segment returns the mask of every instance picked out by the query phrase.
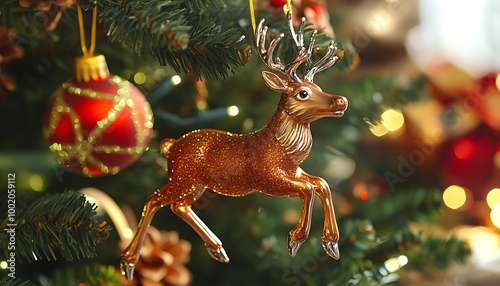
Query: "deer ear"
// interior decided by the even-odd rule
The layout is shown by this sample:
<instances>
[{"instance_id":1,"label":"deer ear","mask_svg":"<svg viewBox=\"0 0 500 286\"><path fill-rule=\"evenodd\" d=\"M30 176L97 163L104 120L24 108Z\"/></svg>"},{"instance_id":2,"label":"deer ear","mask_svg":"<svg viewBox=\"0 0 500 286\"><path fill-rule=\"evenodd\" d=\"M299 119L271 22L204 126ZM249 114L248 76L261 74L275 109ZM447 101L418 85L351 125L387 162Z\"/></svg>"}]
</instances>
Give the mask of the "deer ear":
<instances>
[{"instance_id":1,"label":"deer ear","mask_svg":"<svg viewBox=\"0 0 500 286\"><path fill-rule=\"evenodd\" d=\"M279 92L283 92L287 87L283 80L275 74L271 72L266 71L262 71L262 76L267 86L273 90Z\"/></svg>"}]
</instances>

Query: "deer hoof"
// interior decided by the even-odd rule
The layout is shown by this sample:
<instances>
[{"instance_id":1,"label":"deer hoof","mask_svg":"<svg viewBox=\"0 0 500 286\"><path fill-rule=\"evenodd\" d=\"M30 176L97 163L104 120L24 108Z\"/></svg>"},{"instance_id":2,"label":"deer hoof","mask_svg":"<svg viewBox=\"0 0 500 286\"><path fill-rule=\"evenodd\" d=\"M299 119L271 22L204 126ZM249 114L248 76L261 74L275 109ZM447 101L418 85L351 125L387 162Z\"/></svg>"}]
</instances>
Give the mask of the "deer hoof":
<instances>
[{"instance_id":1,"label":"deer hoof","mask_svg":"<svg viewBox=\"0 0 500 286\"><path fill-rule=\"evenodd\" d=\"M228 263L229 261L229 259L223 247L220 246L215 250L211 248L207 247L207 250L211 257L216 260L223 263Z\"/></svg>"},{"instance_id":2,"label":"deer hoof","mask_svg":"<svg viewBox=\"0 0 500 286\"><path fill-rule=\"evenodd\" d=\"M133 276L135 265L135 263L128 263L124 261L121 261L120 267L122 275L126 277L129 280L133 280Z\"/></svg>"},{"instance_id":3,"label":"deer hoof","mask_svg":"<svg viewBox=\"0 0 500 286\"><path fill-rule=\"evenodd\" d=\"M324 240L322 240L323 247L324 249L327 253L330 256L334 259L337 260L340 258L340 254L338 246L338 243L336 242Z\"/></svg>"},{"instance_id":4,"label":"deer hoof","mask_svg":"<svg viewBox=\"0 0 500 286\"><path fill-rule=\"evenodd\" d=\"M287 238L287 242L288 248L289 253L292 257L295 256L298 250L302 244L303 243L296 242L290 234L289 234Z\"/></svg>"}]
</instances>

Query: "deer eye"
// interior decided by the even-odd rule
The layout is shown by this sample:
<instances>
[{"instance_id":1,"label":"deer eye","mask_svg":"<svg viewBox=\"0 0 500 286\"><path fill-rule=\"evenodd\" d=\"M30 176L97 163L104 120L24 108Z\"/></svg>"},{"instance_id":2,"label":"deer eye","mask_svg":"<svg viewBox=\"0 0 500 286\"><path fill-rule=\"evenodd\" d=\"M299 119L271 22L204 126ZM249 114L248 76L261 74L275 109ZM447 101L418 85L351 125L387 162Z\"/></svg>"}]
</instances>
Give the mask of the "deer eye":
<instances>
[{"instance_id":1,"label":"deer eye","mask_svg":"<svg viewBox=\"0 0 500 286\"><path fill-rule=\"evenodd\" d=\"M306 100L310 98L309 92L305 90L301 90L297 95L297 99L302 100Z\"/></svg>"}]
</instances>

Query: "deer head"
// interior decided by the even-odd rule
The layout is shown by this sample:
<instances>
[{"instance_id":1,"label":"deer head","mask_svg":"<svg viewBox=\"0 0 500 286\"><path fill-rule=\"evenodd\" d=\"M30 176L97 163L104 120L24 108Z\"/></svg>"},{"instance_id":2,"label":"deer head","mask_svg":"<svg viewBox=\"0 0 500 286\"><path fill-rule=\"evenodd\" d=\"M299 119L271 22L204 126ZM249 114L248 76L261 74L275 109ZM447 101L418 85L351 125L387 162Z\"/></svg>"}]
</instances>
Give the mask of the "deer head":
<instances>
[{"instance_id":1,"label":"deer head","mask_svg":"<svg viewBox=\"0 0 500 286\"><path fill-rule=\"evenodd\" d=\"M309 123L323 117L339 117L343 115L348 106L348 102L346 98L342 96L331 95L324 93L320 87L313 82L314 75L319 72L331 67L339 58L335 55L336 49L333 39L329 45L325 55L320 59L309 66L305 72L302 80L297 73L297 68L302 64L309 61L311 57L317 31L313 31L308 47L304 47L303 32L305 24L305 18L302 19L298 32L296 33L293 27L291 13L288 13L288 25L294 41L298 48L298 53L295 59L285 66L279 57L273 58L273 53L279 43L284 37L283 33L272 40L267 49L265 45L268 27L263 25L264 19L261 20L256 31L256 43L258 51L260 57L267 66L274 71L278 72L285 76L284 80L274 73L266 71L262 71L262 76L267 86L273 90L281 93L285 112L290 116L300 122Z\"/></svg>"}]
</instances>

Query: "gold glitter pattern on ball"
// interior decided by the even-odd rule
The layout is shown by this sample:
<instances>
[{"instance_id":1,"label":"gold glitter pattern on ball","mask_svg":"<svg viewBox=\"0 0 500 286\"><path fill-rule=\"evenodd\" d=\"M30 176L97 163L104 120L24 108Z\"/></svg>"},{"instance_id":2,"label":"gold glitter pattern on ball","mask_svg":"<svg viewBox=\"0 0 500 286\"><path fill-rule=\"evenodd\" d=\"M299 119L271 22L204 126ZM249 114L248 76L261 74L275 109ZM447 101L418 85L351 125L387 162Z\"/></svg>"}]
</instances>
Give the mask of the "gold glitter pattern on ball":
<instances>
[{"instance_id":1,"label":"gold glitter pattern on ball","mask_svg":"<svg viewBox=\"0 0 500 286\"><path fill-rule=\"evenodd\" d=\"M69 117L72 125L74 137L74 143L62 143L56 142L51 145L50 149L57 157L62 164L71 166L72 162L78 162L82 167L82 174L89 176L93 175L89 172L89 164L97 167L102 172L106 174L116 174L122 169L118 166L109 166L100 161L94 154L122 154L138 156L144 152L149 146L143 146L144 140L150 136L153 120L152 112L147 102L144 108L145 119L144 128L139 118L137 107L131 97L131 83L116 76L107 79L118 86L117 94L110 94L99 92L89 89L83 89L74 85L70 82L66 82L58 89L54 95L55 101L49 116L48 127L44 129L44 137L49 138L57 129L62 116L65 115ZM113 106L109 110L105 117L97 121L95 127L88 134L84 134L81 124L80 115L65 101L64 92L70 94L77 95L88 98L113 102ZM111 126L116 120L121 112L126 107L128 107L135 132L135 146L128 147L124 147L117 145L104 145L97 142L105 130Z\"/></svg>"}]
</instances>

